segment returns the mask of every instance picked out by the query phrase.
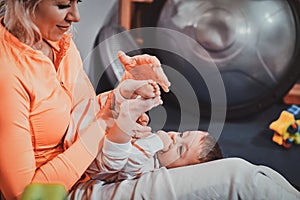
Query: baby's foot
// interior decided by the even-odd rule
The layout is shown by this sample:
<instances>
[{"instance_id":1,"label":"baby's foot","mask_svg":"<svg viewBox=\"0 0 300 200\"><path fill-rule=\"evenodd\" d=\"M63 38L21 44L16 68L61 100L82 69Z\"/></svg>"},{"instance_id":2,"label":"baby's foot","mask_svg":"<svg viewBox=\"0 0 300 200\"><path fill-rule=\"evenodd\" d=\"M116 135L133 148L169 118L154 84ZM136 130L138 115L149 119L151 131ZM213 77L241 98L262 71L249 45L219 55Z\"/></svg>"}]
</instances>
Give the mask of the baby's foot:
<instances>
[{"instance_id":1,"label":"baby's foot","mask_svg":"<svg viewBox=\"0 0 300 200\"><path fill-rule=\"evenodd\" d=\"M121 94L123 98L128 99L133 99L138 97L138 96L144 99L152 98L156 97L160 95L160 90L158 84L152 80L125 80L121 86L119 90L120 90L120 94Z\"/></svg>"},{"instance_id":2,"label":"baby's foot","mask_svg":"<svg viewBox=\"0 0 300 200\"><path fill-rule=\"evenodd\" d=\"M137 80L127 79L129 80L125 80L114 90L115 96L115 109L118 113L120 104L127 99L134 99L138 98L147 99L154 98L160 96L160 91L159 87L157 83L151 80Z\"/></svg>"}]
</instances>

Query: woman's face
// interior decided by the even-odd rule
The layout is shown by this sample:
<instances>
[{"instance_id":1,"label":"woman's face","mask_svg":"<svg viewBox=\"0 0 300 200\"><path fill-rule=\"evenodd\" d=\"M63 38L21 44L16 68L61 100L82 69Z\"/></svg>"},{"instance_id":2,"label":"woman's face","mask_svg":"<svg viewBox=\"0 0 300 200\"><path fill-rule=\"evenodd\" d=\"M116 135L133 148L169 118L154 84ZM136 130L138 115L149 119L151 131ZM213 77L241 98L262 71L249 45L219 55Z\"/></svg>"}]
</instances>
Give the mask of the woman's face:
<instances>
[{"instance_id":1,"label":"woman's face","mask_svg":"<svg viewBox=\"0 0 300 200\"><path fill-rule=\"evenodd\" d=\"M80 21L80 15L78 9L78 0L42 0L36 9L34 14L33 21L40 31L43 38L52 41L57 41L61 39L63 34L69 30L72 23Z\"/></svg>"}]
</instances>

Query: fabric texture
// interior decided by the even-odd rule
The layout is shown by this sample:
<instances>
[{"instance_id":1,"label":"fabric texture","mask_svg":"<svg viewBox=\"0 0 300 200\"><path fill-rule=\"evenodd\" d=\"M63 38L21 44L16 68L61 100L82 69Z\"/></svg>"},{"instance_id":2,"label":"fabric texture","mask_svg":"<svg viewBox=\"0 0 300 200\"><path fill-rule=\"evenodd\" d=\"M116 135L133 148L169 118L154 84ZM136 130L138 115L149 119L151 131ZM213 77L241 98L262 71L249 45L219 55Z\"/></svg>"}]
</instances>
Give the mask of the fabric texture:
<instances>
[{"instance_id":1,"label":"fabric texture","mask_svg":"<svg viewBox=\"0 0 300 200\"><path fill-rule=\"evenodd\" d=\"M126 180L119 182L107 184L99 180L94 180L92 179L86 182L82 183L76 185L72 191L68 196L68 199L73 200L108 200L129 200L154 199L152 200L169 199L176 200L176 192L173 187L173 183L171 178L167 169L163 167L155 170L151 172L143 174L140 178L136 179Z\"/></svg>"},{"instance_id":2,"label":"fabric texture","mask_svg":"<svg viewBox=\"0 0 300 200\"><path fill-rule=\"evenodd\" d=\"M193 200L221 200L258 199L295 200L300 199L300 193L293 188L282 176L270 168L263 166L257 166L239 158L228 158L200 164L170 169L160 168L151 172L143 174L139 179L127 180L121 182L106 184L98 180L90 180L87 182L78 184L69 195L67 199L73 199L94 200L98 199L123 200L159 199L186 200L186 199Z\"/></svg>"}]
</instances>

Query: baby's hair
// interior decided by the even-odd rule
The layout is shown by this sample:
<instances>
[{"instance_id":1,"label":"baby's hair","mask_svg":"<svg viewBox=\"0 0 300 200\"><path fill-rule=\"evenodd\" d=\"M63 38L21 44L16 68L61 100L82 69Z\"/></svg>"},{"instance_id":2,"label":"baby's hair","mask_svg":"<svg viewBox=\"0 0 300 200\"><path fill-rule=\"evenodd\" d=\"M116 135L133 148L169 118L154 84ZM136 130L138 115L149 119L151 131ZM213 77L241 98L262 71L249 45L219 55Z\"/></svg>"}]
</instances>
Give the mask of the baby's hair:
<instances>
[{"instance_id":1,"label":"baby's hair","mask_svg":"<svg viewBox=\"0 0 300 200\"><path fill-rule=\"evenodd\" d=\"M202 138L201 137L200 143L201 149L199 157L199 162L201 163L215 160L220 159L224 158L223 157L222 151L219 145L216 140L212 135L208 134L207 135Z\"/></svg>"}]
</instances>

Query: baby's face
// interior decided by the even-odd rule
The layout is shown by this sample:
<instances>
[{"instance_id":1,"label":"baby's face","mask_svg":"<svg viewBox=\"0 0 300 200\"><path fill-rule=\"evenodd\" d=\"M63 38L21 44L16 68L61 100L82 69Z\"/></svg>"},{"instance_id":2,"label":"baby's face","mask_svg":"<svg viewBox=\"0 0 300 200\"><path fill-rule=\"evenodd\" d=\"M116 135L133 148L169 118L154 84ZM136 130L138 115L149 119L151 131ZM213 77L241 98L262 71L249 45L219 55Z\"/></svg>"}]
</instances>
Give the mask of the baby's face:
<instances>
[{"instance_id":1,"label":"baby's face","mask_svg":"<svg viewBox=\"0 0 300 200\"><path fill-rule=\"evenodd\" d=\"M167 167L167 168L171 168L189 165L196 164L200 163L199 162L199 157L201 149L200 147L201 139L207 135L208 134L207 132L197 131L187 131L182 133L174 132L169 132L164 134L168 134L172 141L169 146L168 150L166 151L161 151L157 154L161 165Z\"/></svg>"}]
</instances>

